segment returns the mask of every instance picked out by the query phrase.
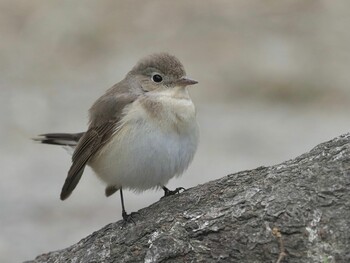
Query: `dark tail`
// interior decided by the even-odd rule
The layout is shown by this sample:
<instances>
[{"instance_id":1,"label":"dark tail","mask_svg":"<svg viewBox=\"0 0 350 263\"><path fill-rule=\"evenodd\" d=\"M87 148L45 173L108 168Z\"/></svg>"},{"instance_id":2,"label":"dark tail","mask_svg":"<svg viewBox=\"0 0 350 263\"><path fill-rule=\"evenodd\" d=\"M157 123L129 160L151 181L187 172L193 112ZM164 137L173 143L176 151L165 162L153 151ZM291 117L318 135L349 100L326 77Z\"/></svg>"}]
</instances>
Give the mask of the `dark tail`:
<instances>
[{"instance_id":1,"label":"dark tail","mask_svg":"<svg viewBox=\"0 0 350 263\"><path fill-rule=\"evenodd\" d=\"M38 135L40 136L32 140L36 141L40 142L44 144L48 144L66 146L76 146L81 137L83 136L84 132L80 132L82 133L76 133L72 134L68 133L52 133Z\"/></svg>"}]
</instances>

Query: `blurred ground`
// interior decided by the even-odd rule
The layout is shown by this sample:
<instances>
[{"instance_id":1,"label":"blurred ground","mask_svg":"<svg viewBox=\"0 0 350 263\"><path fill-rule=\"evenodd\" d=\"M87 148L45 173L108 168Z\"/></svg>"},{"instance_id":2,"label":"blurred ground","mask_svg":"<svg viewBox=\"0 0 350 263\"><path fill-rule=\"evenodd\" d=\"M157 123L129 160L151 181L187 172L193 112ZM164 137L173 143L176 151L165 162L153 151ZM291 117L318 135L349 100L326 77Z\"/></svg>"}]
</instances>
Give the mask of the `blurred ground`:
<instances>
[{"instance_id":1,"label":"blurred ground","mask_svg":"<svg viewBox=\"0 0 350 263\"><path fill-rule=\"evenodd\" d=\"M88 107L108 88L123 77L139 58L153 52L167 51L179 57L192 78L199 80L200 84L190 89L198 110L198 118L201 128L201 144L193 164L183 177L171 181L169 187L183 186L189 187L238 171L277 163L301 154L321 142L349 131L350 85L350 2L345 0L319 1L198 0L194 1L110 1L87 0L82 2L63 0L50 1L0 0L0 141L1 178L0 191L0 262L16 262L31 258L40 253L66 247L105 225L121 218L119 197L104 198L104 188L88 168L72 197L63 203L59 199L59 193L70 164L70 157L60 148L34 144L29 138L44 132L79 132L86 128ZM150 191L139 195L126 192L127 211L135 211L158 200L163 193Z\"/></svg>"}]
</instances>

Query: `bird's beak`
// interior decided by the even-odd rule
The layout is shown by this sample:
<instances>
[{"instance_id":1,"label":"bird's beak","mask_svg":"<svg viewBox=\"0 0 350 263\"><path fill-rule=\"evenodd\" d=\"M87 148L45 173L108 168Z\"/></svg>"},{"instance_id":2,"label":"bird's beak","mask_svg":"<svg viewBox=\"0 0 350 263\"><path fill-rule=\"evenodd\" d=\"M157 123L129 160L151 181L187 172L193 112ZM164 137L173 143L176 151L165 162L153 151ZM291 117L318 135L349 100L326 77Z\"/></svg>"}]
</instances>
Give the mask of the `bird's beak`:
<instances>
[{"instance_id":1,"label":"bird's beak","mask_svg":"<svg viewBox=\"0 0 350 263\"><path fill-rule=\"evenodd\" d=\"M181 78L175 83L179 86L184 86L193 85L198 83L198 81L194 80L191 79L186 77L183 77Z\"/></svg>"}]
</instances>

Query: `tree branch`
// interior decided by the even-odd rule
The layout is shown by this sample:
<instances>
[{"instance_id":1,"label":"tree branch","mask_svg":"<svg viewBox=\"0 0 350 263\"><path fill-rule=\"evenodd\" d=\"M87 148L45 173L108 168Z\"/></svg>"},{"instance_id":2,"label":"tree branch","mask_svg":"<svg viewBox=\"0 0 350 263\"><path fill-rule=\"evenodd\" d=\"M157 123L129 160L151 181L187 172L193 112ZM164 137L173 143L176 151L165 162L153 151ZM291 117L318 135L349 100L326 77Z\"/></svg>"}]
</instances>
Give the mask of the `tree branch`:
<instances>
[{"instance_id":1,"label":"tree branch","mask_svg":"<svg viewBox=\"0 0 350 263\"><path fill-rule=\"evenodd\" d=\"M341 262L350 262L350 134L346 134L330 141L319 145L309 152L279 165L264 167L229 175L217 180L190 189L178 195L165 198L150 206L139 211L139 215L134 218L136 224L123 225L122 221L110 224L90 235L71 247L39 256L32 262L188 262Z\"/></svg>"}]
</instances>

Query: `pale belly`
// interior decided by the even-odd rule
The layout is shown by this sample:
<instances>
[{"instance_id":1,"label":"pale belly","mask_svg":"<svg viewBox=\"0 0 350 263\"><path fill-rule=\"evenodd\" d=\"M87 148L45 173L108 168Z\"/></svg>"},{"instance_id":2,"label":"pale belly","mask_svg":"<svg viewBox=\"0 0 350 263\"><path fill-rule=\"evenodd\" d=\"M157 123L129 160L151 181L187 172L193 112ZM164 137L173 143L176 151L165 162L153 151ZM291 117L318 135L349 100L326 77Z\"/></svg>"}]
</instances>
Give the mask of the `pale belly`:
<instances>
[{"instance_id":1,"label":"pale belly","mask_svg":"<svg viewBox=\"0 0 350 263\"><path fill-rule=\"evenodd\" d=\"M193 116L193 120L182 127L180 132L175 130L162 129L153 122L146 122L141 118L136 119L129 122L121 128L111 140L109 144L102 149L101 153L92 160L89 164L95 172L107 185L132 189L138 191L142 191L148 189L165 185L172 177L181 175L187 168L193 159L198 143L198 129L196 121Z\"/></svg>"}]
</instances>

